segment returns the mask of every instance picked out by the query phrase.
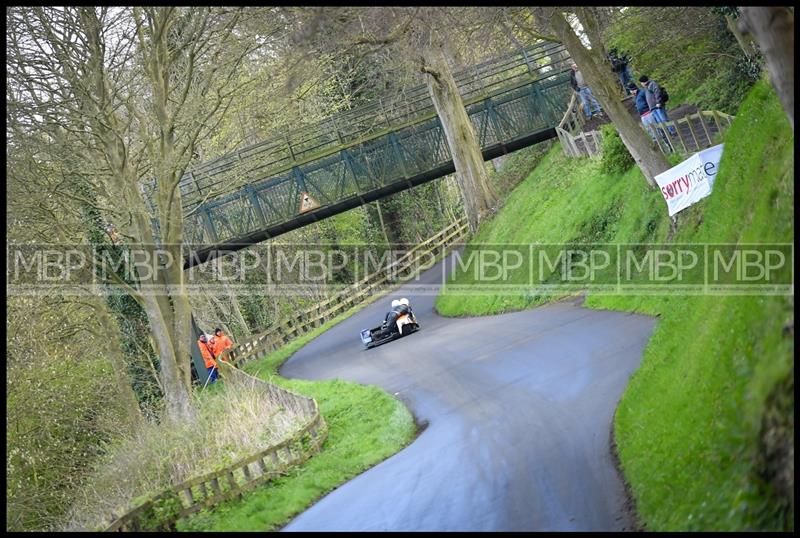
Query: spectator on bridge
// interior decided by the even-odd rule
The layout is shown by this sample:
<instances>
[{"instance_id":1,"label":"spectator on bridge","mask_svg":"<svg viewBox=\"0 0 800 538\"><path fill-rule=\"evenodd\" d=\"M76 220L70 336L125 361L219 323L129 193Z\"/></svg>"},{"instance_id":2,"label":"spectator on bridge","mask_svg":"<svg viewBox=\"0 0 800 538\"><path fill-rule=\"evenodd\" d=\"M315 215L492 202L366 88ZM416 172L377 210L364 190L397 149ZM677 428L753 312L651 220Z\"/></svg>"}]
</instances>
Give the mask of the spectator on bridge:
<instances>
[{"instance_id":1,"label":"spectator on bridge","mask_svg":"<svg viewBox=\"0 0 800 538\"><path fill-rule=\"evenodd\" d=\"M571 66L572 70L570 74L570 82L573 89L579 95L582 102L586 118L589 119L595 114L599 116L603 114L602 108L592 93L576 64L572 61Z\"/></svg>"},{"instance_id":2,"label":"spectator on bridge","mask_svg":"<svg viewBox=\"0 0 800 538\"><path fill-rule=\"evenodd\" d=\"M199 348L209 375L209 382L214 383L217 378L217 364L215 360L215 355L212 348L209 344L207 336L205 334L201 334L197 343Z\"/></svg>"},{"instance_id":3,"label":"spectator on bridge","mask_svg":"<svg viewBox=\"0 0 800 538\"><path fill-rule=\"evenodd\" d=\"M650 109L651 113L655 114L655 123L661 123L669 121L666 111L666 94L658 84L645 75L642 75L639 80L642 87L645 91L647 102ZM671 135L676 136L677 132L674 126L669 126L669 131Z\"/></svg>"},{"instance_id":4,"label":"spectator on bridge","mask_svg":"<svg viewBox=\"0 0 800 538\"><path fill-rule=\"evenodd\" d=\"M229 337L223 333L222 328L216 328L210 343L211 345L211 349L215 356L221 360L228 362L226 353L223 357L223 352L233 348L233 343Z\"/></svg>"}]
</instances>

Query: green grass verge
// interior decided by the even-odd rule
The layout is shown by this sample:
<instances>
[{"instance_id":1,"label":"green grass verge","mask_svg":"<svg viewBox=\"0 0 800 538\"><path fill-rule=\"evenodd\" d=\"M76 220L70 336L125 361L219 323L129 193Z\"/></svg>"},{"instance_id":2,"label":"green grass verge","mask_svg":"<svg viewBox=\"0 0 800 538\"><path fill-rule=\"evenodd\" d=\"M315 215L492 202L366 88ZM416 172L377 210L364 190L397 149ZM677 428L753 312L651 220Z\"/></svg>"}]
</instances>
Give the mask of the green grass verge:
<instances>
[{"instance_id":1,"label":"green grass verge","mask_svg":"<svg viewBox=\"0 0 800 538\"><path fill-rule=\"evenodd\" d=\"M616 412L615 433L621 466L632 491L641 521L649 530L792 530L794 516L787 497L793 490L793 331L786 325L793 320L793 297L739 296L617 296L588 295L586 307L639 312L659 316L659 322ZM472 243L633 243L666 242L670 222L660 193L648 187L636 166L620 176L601 173L601 160L565 158L557 145L510 197L501 213L482 226ZM749 243L793 242L793 132L772 87L763 80L751 90L725 140L725 149L712 195L679 214L679 225L673 243ZM549 299L535 294L460 296L445 287L436 304L440 314L454 316L493 314L535 306ZM448 284L471 283L474 275L461 270ZM527 282L527 269L517 276L520 283Z\"/></svg>"},{"instance_id":2,"label":"green grass verge","mask_svg":"<svg viewBox=\"0 0 800 538\"><path fill-rule=\"evenodd\" d=\"M669 222L660 193L648 187L638 169L632 169L622 176L601 173L601 160L585 159L571 159L564 156L560 145L555 145L530 175L509 196L503 208L491 221L483 223L464 251L461 259L468 259L476 245L541 243L546 244L609 242L612 237L627 237L626 242L645 242L658 234L665 235L669 227ZM476 282L475 273L470 268L463 270L459 268L436 299L436 309L442 316L468 316L496 314L540 305L552 297L532 292L475 295L471 292L466 295L450 291L448 284L470 285ZM526 286L529 280L527 264L512 273L502 283Z\"/></svg>"},{"instance_id":3,"label":"green grass verge","mask_svg":"<svg viewBox=\"0 0 800 538\"><path fill-rule=\"evenodd\" d=\"M779 403L789 397L793 403L793 336L783 335L782 327L793 318L793 297L736 296L660 297L589 296L586 306L644 312L660 316L659 324L618 407L615 429L621 463L636 500L640 517L651 530L785 530L793 528L793 515L784 497L774 490L787 486L777 470L787 466L776 452L793 445L793 405L781 410ZM763 81L753 89L726 138L725 149L712 196L690 212L673 241L697 243L712 242L749 243L793 242L793 134L779 101L769 85ZM779 446L771 447L769 439L777 437ZM772 422L776 415L782 432Z\"/></svg>"},{"instance_id":4,"label":"green grass verge","mask_svg":"<svg viewBox=\"0 0 800 538\"><path fill-rule=\"evenodd\" d=\"M179 531L268 531L277 530L320 498L337 487L399 451L414 439L417 429L412 416L403 403L395 399L378 387L337 380L329 381L288 380L277 375L277 369L294 353L308 342L384 295L374 295L366 302L360 304L310 332L296 339L262 359L245 364L242 370L288 389L315 399L328 426L328 436L321 451L306 462L266 485L244 494L242 498L224 503L180 521L177 526Z\"/></svg>"}]
</instances>

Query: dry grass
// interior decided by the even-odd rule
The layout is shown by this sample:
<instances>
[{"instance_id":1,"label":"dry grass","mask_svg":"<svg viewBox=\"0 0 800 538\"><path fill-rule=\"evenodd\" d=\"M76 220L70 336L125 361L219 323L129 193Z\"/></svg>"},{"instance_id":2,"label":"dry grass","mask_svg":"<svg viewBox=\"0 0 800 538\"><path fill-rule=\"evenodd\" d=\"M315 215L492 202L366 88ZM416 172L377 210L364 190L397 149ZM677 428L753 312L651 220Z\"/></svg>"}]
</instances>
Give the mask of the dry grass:
<instances>
[{"instance_id":1,"label":"dry grass","mask_svg":"<svg viewBox=\"0 0 800 538\"><path fill-rule=\"evenodd\" d=\"M118 515L137 504L142 496L150 495L199 475L220 469L291 436L306 420L303 416L283 406L258 386L229 376L222 387L218 384L194 396L195 404L199 411L197 420L192 424L172 425L164 421L160 424L150 424L120 440L110 447L106 456L96 470L94 476L76 497L63 530L100 529L111 522L110 515L112 511Z\"/></svg>"}]
</instances>

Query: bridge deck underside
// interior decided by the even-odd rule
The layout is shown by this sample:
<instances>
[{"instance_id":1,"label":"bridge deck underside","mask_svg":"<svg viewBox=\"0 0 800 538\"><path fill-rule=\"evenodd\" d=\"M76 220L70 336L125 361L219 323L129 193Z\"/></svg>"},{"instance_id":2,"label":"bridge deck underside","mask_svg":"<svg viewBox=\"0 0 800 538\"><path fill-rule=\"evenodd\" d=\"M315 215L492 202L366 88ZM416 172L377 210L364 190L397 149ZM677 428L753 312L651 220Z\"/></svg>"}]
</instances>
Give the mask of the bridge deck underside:
<instances>
[{"instance_id":1,"label":"bridge deck underside","mask_svg":"<svg viewBox=\"0 0 800 538\"><path fill-rule=\"evenodd\" d=\"M192 251L186 263L188 267L289 231L454 172L454 166L442 126L437 116L433 115L359 143L355 143L311 161L291 167L264 179L254 181L235 191L194 208L184 221L184 239ZM529 83L523 83L480 100L473 99L466 106L485 160L555 137L555 128L570 97L569 74L558 70ZM302 204L303 198L312 198L312 210ZM258 178L252 167L247 176Z\"/></svg>"}]
</instances>

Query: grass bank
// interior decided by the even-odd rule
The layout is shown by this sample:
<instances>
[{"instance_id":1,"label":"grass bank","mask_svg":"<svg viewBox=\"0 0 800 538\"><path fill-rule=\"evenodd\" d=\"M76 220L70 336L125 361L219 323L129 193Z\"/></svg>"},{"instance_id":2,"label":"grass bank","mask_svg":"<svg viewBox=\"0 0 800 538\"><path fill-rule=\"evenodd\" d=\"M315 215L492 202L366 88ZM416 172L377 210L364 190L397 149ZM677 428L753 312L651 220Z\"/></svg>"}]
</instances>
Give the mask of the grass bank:
<instances>
[{"instance_id":1,"label":"grass bank","mask_svg":"<svg viewBox=\"0 0 800 538\"><path fill-rule=\"evenodd\" d=\"M710 295L633 296L589 294L586 307L641 312L659 317L657 327L619 404L615 420L615 433L622 469L632 491L642 523L650 530L793 530L793 296L750 296ZM712 195L679 214L677 233L670 238L670 224L661 193L648 188L640 172L635 167L622 174L604 174L600 160L566 159L557 145L510 196L502 212L481 228L472 243L665 243L793 243L794 134L771 86L763 80L752 89L725 138L725 148ZM475 274L460 270L437 299L437 308L444 316L485 315L535 306L550 299L531 290L512 294L459 295L456 285L475 283ZM520 268L506 283L527 283L527 267Z\"/></svg>"},{"instance_id":2,"label":"grass bank","mask_svg":"<svg viewBox=\"0 0 800 538\"><path fill-rule=\"evenodd\" d=\"M311 340L358 311L369 303L363 303L284 346L262 359L248 363L242 368L246 372L316 400L329 429L322 451L303 464L290 470L288 474L244 495L241 499L221 504L211 510L205 510L178 523L178 529L182 531L265 531L277 530L324 495L407 446L416 435L416 427L410 413L403 403L393 398L377 386L367 386L339 380L327 381L310 381L285 379L277 375L277 368L295 352Z\"/></svg>"}]
</instances>

